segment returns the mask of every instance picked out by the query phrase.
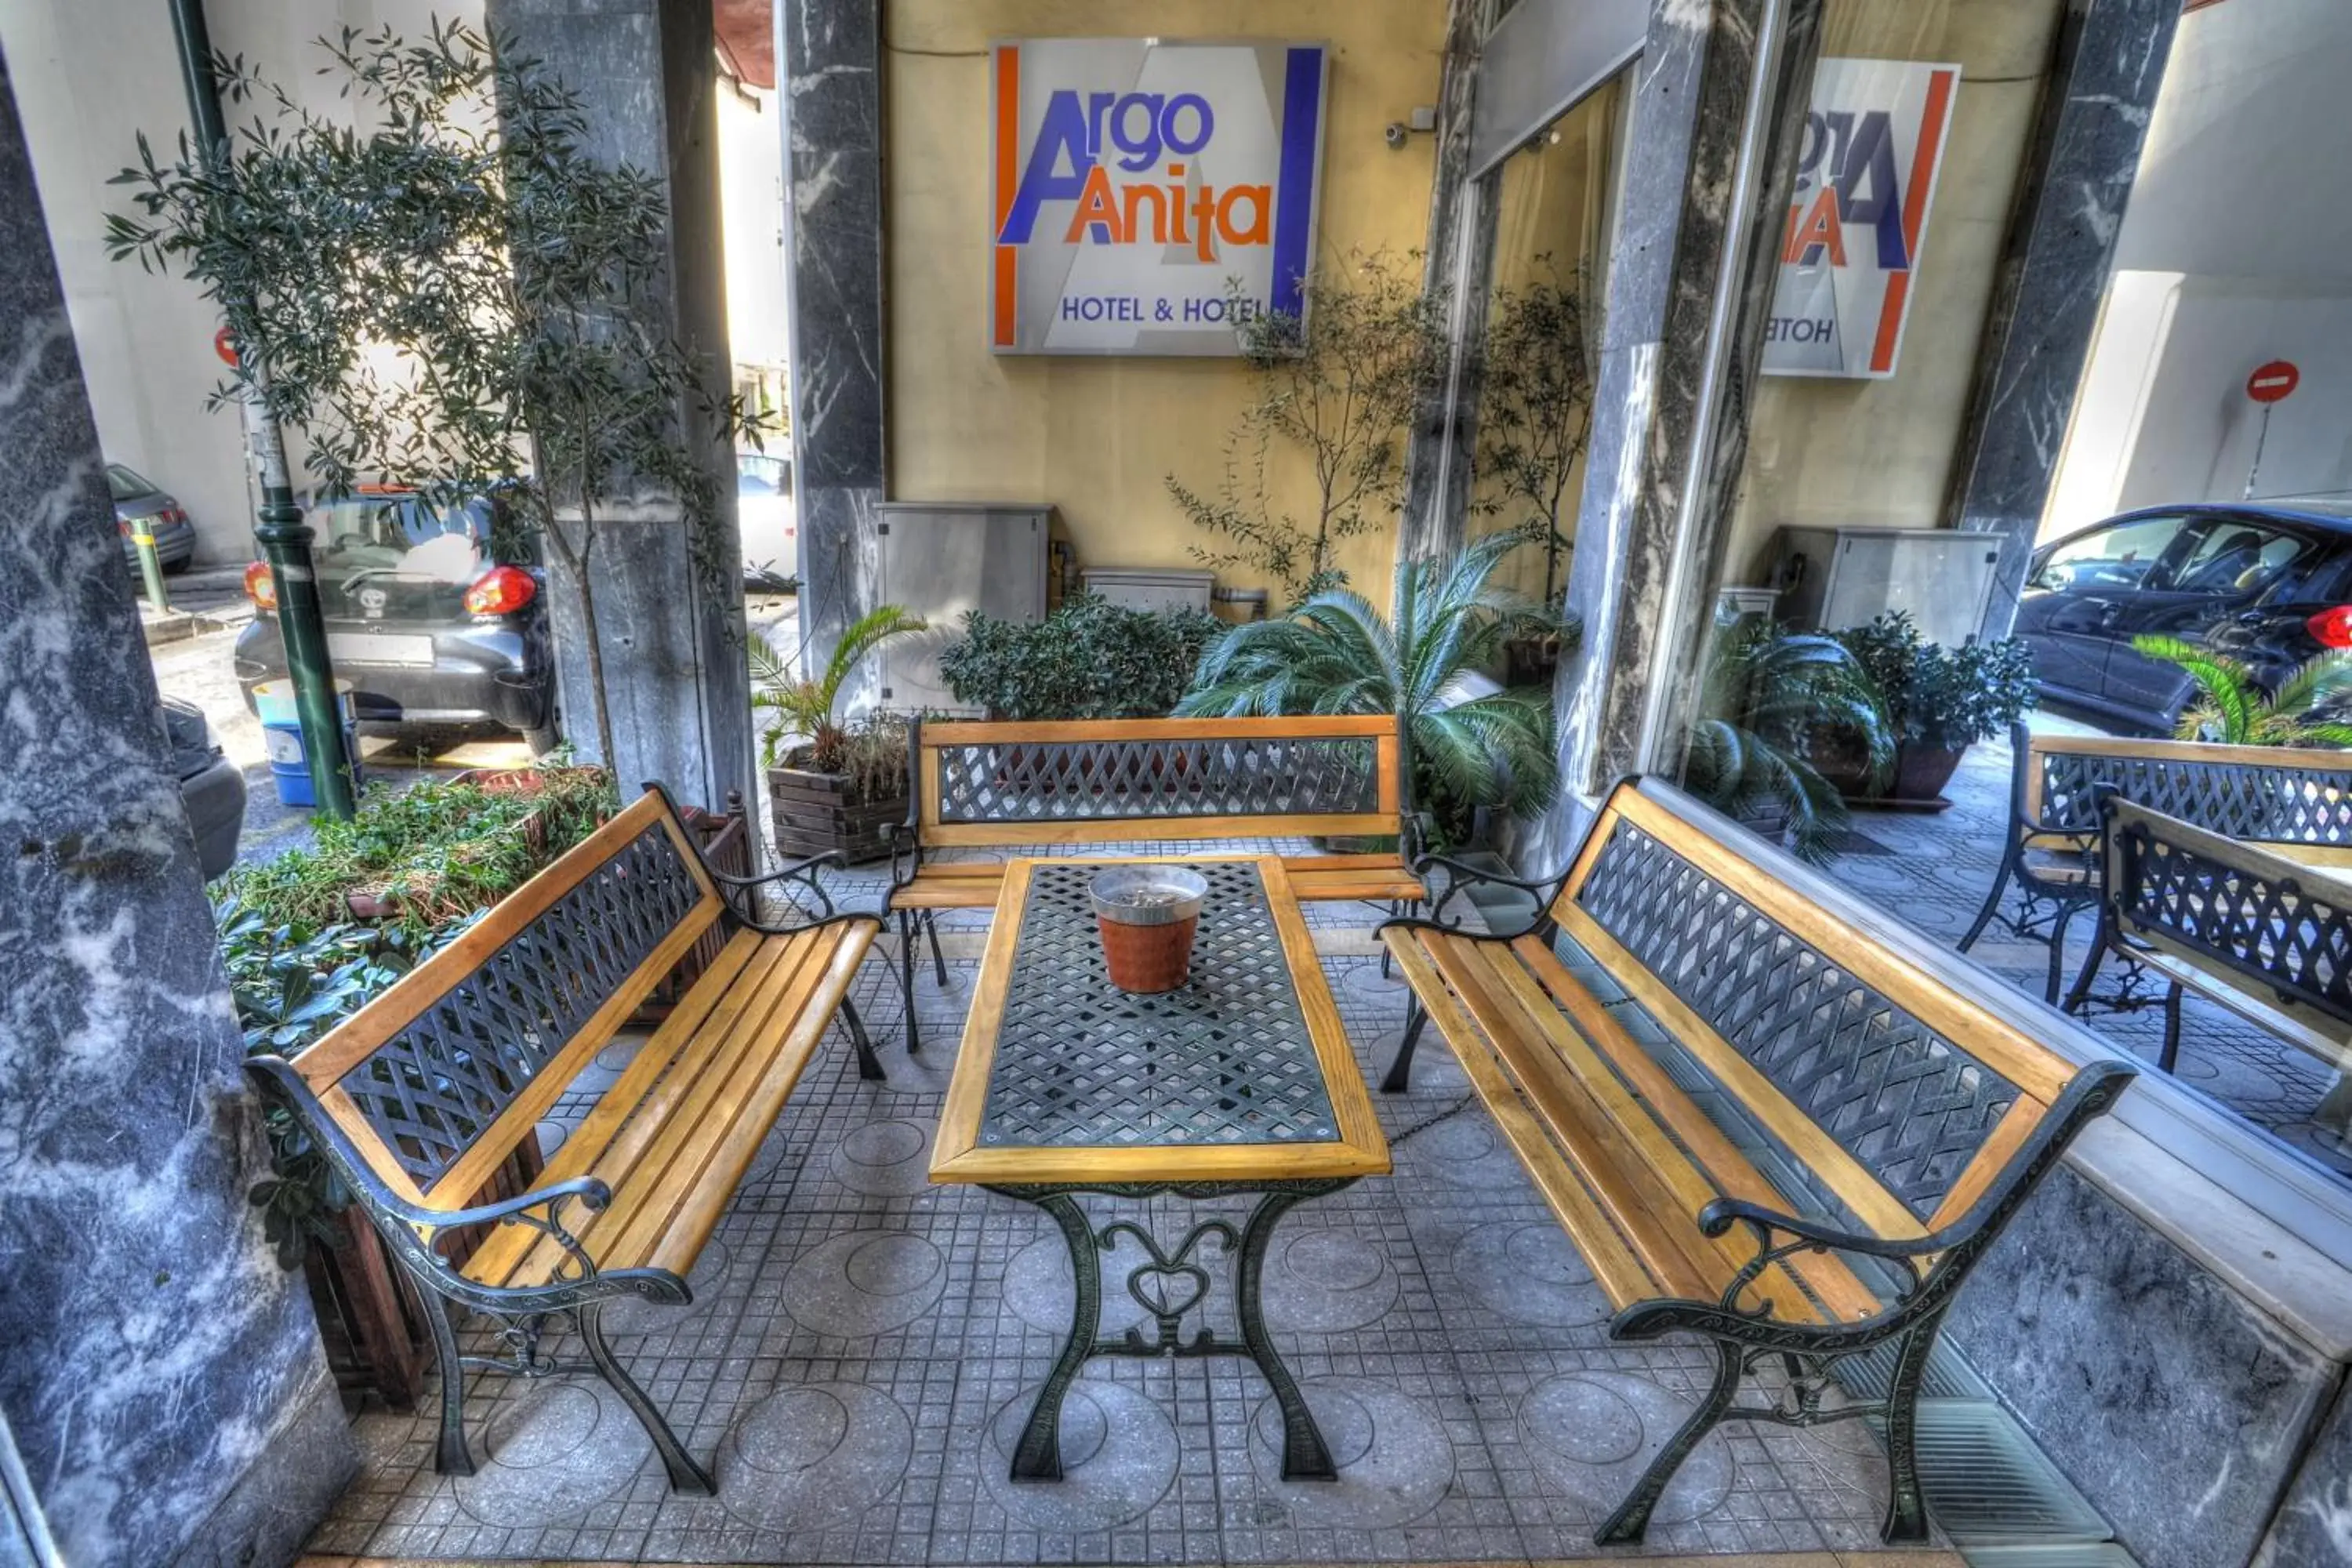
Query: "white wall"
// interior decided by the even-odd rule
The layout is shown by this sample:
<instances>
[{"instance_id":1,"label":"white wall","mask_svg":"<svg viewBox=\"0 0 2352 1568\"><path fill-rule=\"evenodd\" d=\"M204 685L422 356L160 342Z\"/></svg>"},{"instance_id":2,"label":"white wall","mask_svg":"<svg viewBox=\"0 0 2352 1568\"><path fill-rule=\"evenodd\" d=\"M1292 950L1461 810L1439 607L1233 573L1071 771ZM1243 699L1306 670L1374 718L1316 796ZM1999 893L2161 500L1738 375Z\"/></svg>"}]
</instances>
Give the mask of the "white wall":
<instances>
[{"instance_id":1,"label":"white wall","mask_svg":"<svg viewBox=\"0 0 2352 1568\"><path fill-rule=\"evenodd\" d=\"M5 50L103 449L178 496L196 525L200 561L236 562L252 558L253 499L247 483L239 418L232 407L207 414L205 404L225 372L211 345L219 318L190 285L107 259L103 243L106 213L128 208L128 190L105 182L136 158L136 134L144 132L161 162L173 157L188 121L169 11L159 0L0 0L0 49ZM212 0L206 14L215 47L254 60L318 109L334 103L332 84L318 77L312 39L347 24L366 30L386 22L410 37L422 33L433 15L480 20L480 0Z\"/></svg>"},{"instance_id":2,"label":"white wall","mask_svg":"<svg viewBox=\"0 0 2352 1568\"><path fill-rule=\"evenodd\" d=\"M738 85L721 77L717 96L729 332L732 359L738 366L786 367L790 363L782 259L782 140L776 91Z\"/></svg>"},{"instance_id":3,"label":"white wall","mask_svg":"<svg viewBox=\"0 0 2352 1568\"><path fill-rule=\"evenodd\" d=\"M2342 84L2352 79L2352 8L2342 0L2225 0L2184 16L2119 244L2116 267L2042 533L2053 537L2125 508L2185 500L2233 499L2244 493L2261 418L2242 392L2248 373L2274 357L2293 360L2304 374L2299 391L2273 412L2255 489L2263 496L2352 491L2352 203L2344 200L2352 129Z\"/></svg>"}]
</instances>

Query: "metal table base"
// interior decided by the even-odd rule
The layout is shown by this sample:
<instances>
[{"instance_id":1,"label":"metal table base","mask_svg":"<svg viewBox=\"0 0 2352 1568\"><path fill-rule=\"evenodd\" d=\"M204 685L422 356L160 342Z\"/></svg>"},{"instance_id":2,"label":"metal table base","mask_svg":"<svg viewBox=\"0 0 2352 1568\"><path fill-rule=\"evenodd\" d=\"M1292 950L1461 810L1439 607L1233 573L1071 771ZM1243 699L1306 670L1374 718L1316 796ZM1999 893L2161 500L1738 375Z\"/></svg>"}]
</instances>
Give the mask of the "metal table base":
<instances>
[{"instance_id":1,"label":"metal table base","mask_svg":"<svg viewBox=\"0 0 2352 1568\"><path fill-rule=\"evenodd\" d=\"M1269 1384L1284 1416L1283 1480L1335 1480L1338 1473L1311 1412L1265 1329L1261 1299L1265 1258L1276 1224L1297 1204L1351 1186L1357 1177L1335 1177L1269 1183L1166 1183L988 1185L988 1190L1034 1205L1054 1218L1070 1252L1076 1298L1070 1331L1023 1431L1010 1470L1015 1482L1062 1479L1058 1423L1065 1396L1087 1360L1099 1354L1144 1358L1244 1355L1255 1363ZM1239 1231L1223 1216L1192 1226L1173 1249L1164 1249L1142 1226L1124 1218L1097 1229L1076 1199L1080 1192L1138 1199L1170 1194L1193 1201L1254 1194L1259 1199ZM1148 1257L1127 1276L1127 1290L1155 1320L1157 1331L1148 1336L1140 1324L1108 1339L1099 1334L1102 1291L1100 1255L1113 1251L1122 1236L1136 1238ZM1235 1265L1234 1289L1240 1340L1218 1336L1202 1324L1189 1340L1181 1334L1181 1319L1206 1299L1211 1282L1208 1268L1195 1254L1212 1236Z\"/></svg>"}]
</instances>

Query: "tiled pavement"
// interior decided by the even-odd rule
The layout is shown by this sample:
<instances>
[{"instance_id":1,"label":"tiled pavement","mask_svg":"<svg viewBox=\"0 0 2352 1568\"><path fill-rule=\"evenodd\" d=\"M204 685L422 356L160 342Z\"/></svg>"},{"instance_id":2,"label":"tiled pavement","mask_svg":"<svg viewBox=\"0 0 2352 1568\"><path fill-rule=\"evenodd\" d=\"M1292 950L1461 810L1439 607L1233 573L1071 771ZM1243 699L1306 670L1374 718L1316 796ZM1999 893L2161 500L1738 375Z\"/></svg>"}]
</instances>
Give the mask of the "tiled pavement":
<instances>
[{"instance_id":1,"label":"tiled pavement","mask_svg":"<svg viewBox=\"0 0 2352 1568\"><path fill-rule=\"evenodd\" d=\"M923 1173L987 914L948 914L949 984L918 969L923 1055L886 1047L887 1084L861 1083L837 1029L789 1108L694 1276L695 1306L611 1313L616 1348L720 1480L718 1499L675 1497L635 1423L593 1378L477 1379L467 1402L483 1473L461 1479L434 1473L430 1416L373 1412L357 1420L364 1468L312 1549L388 1558L869 1563L1519 1561L1577 1557L1705 1379L1705 1353L1685 1344L1612 1345L1605 1303L1444 1050L1423 1051L1410 1096L1375 1098L1396 1152L1396 1173L1296 1210L1278 1233L1266 1286L1267 1318L1341 1462L1337 1484L1281 1482L1271 1399L1244 1362L1095 1360L1065 1412L1065 1481L1016 1487L1006 1479L1009 1446L1060 1343L1070 1285L1060 1243L1035 1212L973 1188L931 1188ZM1875 1548L1885 1465L1866 1430L1851 1423L1809 1431L1733 1426L1706 1439L1667 1496L1643 1551L1660 1556ZM1989 744L1971 753L1943 816L1863 815L1837 877L1944 941L1957 941L1990 884L2005 804L2008 750ZM2301 1057L2192 1002L2182 1074L2326 1156L2306 1118L2327 1084ZM1380 910L1317 905L1308 911L1361 1067L1375 1079L1399 1037L1404 992L1381 975L1366 937ZM902 1005L886 955L877 952L855 993L880 1037L897 1036ZM2044 949L1996 925L1976 956L2038 992ZM2156 1016L2131 1013L2092 1021L2152 1057ZM628 1058L622 1044L555 1113L576 1118ZM1106 1328L1119 1326L1121 1258L1107 1273ZM1174 1199L1155 1201L1161 1236L1186 1223ZM1218 1290L1207 1310L1230 1329L1229 1297Z\"/></svg>"}]
</instances>

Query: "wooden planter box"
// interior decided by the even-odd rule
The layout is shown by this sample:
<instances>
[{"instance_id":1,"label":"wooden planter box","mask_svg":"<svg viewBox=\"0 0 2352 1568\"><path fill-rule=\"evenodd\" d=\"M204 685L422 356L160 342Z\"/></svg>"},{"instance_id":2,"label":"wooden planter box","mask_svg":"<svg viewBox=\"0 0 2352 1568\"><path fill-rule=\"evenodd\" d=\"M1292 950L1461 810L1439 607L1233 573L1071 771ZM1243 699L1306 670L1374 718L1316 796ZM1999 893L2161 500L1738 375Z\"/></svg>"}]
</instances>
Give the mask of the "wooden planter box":
<instances>
[{"instance_id":1,"label":"wooden planter box","mask_svg":"<svg viewBox=\"0 0 2352 1568\"><path fill-rule=\"evenodd\" d=\"M887 829L907 820L909 797L903 783L896 795L876 798L854 795L847 776L780 765L768 770L772 801L772 827L776 853L786 861L828 851L839 852L851 865L875 860L888 853Z\"/></svg>"}]
</instances>

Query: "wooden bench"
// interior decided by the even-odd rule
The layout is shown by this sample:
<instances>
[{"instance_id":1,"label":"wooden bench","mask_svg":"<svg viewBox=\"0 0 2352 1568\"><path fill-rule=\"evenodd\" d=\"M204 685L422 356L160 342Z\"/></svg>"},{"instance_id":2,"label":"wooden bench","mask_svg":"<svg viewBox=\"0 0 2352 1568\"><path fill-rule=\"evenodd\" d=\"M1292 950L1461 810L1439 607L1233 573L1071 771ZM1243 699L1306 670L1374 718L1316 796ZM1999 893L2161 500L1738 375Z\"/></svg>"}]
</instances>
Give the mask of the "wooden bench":
<instances>
[{"instance_id":1,"label":"wooden bench","mask_svg":"<svg viewBox=\"0 0 2352 1568\"><path fill-rule=\"evenodd\" d=\"M1369 900L1389 905L1391 913L1422 899L1423 886L1412 865L1420 842L1418 817L1406 806L1398 723L1392 715L1031 722L930 721L909 727L913 788L908 821L894 833L891 907L898 918L902 979L910 997L918 923L929 930L940 983L947 979L934 918L939 910L993 907L1005 864L997 858L949 858L934 853L1045 844L1124 846L1153 842L1315 836L1391 838L1394 847L1373 852L1294 855L1284 862L1300 900ZM912 1005L908 1012L908 1048L918 1046Z\"/></svg>"},{"instance_id":2,"label":"wooden bench","mask_svg":"<svg viewBox=\"0 0 2352 1568\"><path fill-rule=\"evenodd\" d=\"M2103 957L2111 952L2141 964L2168 981L2160 1070L2174 1071L2180 1044L2182 992L2189 988L2315 1057L2340 1076L2314 1119L2343 1134L2352 1115L2352 1088L2342 1075L2352 1069L2352 878L2329 864L2342 856L2326 848L2289 850L2235 841L2110 793L2102 801L2105 861L2099 927L2094 946L2065 1002L2069 1013L2082 1007Z\"/></svg>"},{"instance_id":3,"label":"wooden bench","mask_svg":"<svg viewBox=\"0 0 2352 1568\"><path fill-rule=\"evenodd\" d=\"M1717 1352L1713 1384L1596 1537L1603 1542L1639 1540L1663 1489L1702 1436L1725 1418L1800 1425L1883 1415L1891 1468L1886 1539L1923 1540L1927 1526L1914 1455L1916 1408L1929 1353L1957 1289L2082 1126L2113 1101L2135 1069L2111 1058L2077 1068L1984 999L1999 992L1969 966L1895 933L1871 934L1868 916L1785 855L1731 847L1732 826L1672 788L1652 781L1616 789L1567 873L1537 883L1542 914L1522 931L1480 935L1444 923L1453 896L1482 874L1433 858L1454 877L1425 919L1391 921L1381 931L1415 997L1389 1088L1403 1088L1415 1040L1433 1019L1615 1309L1612 1337L1637 1342L1680 1331L1705 1336ZM1885 1398L1824 1405L1830 1363L1894 1346ZM1786 1369L1789 1385L1762 1402L1734 1403L1744 1380L1765 1365Z\"/></svg>"},{"instance_id":4,"label":"wooden bench","mask_svg":"<svg viewBox=\"0 0 2352 1568\"><path fill-rule=\"evenodd\" d=\"M2053 904L2045 999L2059 1001L2067 928L2079 911L2100 903L2099 794L2109 788L2159 812L2237 840L2332 846L2352 856L2352 755L2325 749L2231 746L2178 741L2032 734L2021 722L2012 725L2011 816L1993 886L1958 948L1968 952L1995 916L2011 884Z\"/></svg>"},{"instance_id":5,"label":"wooden bench","mask_svg":"<svg viewBox=\"0 0 2352 1568\"><path fill-rule=\"evenodd\" d=\"M605 1303L624 1296L680 1305L692 1300L685 1279L837 1011L849 1030L866 1078L883 1076L846 992L882 921L873 913L835 913L814 873L826 856L752 879L711 872L658 785L492 909L480 921L294 1059L257 1056L247 1066L325 1155L425 1298L442 1378L440 1469L474 1473L461 1418L466 1368L534 1375L592 1368L630 1405L660 1452L674 1489L711 1492L715 1484L613 1354L600 1320ZM468 1203L684 956L714 930L726 935L716 955L525 1192L484 1205ZM500 1321L511 1359L461 1357L447 1313L435 1295ZM824 914L793 925L763 924L751 889L787 878L810 889ZM551 1362L540 1346L551 1313L574 1316L589 1359L587 1368Z\"/></svg>"}]
</instances>

